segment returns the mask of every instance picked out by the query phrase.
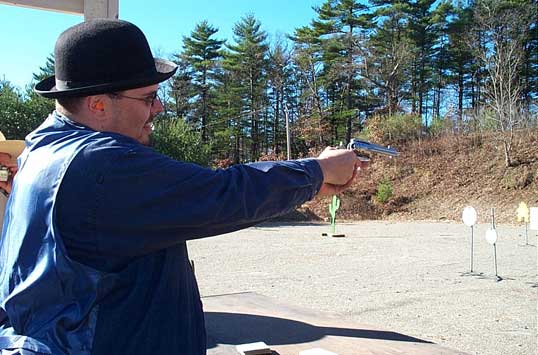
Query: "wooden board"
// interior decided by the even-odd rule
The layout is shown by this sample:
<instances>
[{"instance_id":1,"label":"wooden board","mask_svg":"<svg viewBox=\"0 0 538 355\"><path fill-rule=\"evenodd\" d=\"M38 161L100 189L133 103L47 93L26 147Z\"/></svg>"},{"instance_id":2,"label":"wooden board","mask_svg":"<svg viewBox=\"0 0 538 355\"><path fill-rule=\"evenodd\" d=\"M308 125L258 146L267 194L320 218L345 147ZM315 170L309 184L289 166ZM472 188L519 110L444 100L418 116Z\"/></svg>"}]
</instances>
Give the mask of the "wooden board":
<instances>
[{"instance_id":1,"label":"wooden board","mask_svg":"<svg viewBox=\"0 0 538 355\"><path fill-rule=\"evenodd\" d=\"M208 339L208 355L238 354L235 345L263 341L272 348L274 355L297 355L300 351L316 348L321 348L342 355L467 355L465 353L440 346L427 341L392 331L385 330L362 324L354 323L341 316L322 313L291 306L262 295L253 292L204 297L203 299Z\"/></svg>"}]
</instances>

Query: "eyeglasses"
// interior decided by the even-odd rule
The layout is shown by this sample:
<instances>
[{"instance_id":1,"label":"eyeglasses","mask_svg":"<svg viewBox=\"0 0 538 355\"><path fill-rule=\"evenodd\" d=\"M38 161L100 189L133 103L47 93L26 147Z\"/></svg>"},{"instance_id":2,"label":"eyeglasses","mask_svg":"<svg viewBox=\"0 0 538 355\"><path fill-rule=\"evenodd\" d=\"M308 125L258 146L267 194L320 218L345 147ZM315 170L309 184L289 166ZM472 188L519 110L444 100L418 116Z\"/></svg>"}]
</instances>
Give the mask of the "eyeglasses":
<instances>
[{"instance_id":1,"label":"eyeglasses","mask_svg":"<svg viewBox=\"0 0 538 355\"><path fill-rule=\"evenodd\" d=\"M144 102L147 106L152 106L155 104L155 100L157 100L161 101L156 91L150 96L148 96L144 98L141 98L133 97L117 93L109 93L108 95L110 96L122 98L131 99L140 101Z\"/></svg>"}]
</instances>

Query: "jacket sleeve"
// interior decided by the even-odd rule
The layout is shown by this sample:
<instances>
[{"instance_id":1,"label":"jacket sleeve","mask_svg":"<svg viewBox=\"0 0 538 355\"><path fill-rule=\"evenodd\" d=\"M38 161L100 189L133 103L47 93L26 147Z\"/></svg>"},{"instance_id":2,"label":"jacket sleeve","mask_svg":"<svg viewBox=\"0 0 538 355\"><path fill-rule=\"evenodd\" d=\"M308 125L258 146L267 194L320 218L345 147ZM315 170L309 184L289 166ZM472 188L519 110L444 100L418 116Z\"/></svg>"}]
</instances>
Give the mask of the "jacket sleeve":
<instances>
[{"instance_id":1,"label":"jacket sleeve","mask_svg":"<svg viewBox=\"0 0 538 355\"><path fill-rule=\"evenodd\" d=\"M238 165L222 170L212 170L195 165L176 161L145 147L128 148L110 148L82 153L70 167L62 184L63 206L76 205L75 199L82 202L83 206L71 211L65 208L63 214L76 219L75 213L84 216L82 223L66 222L64 229L80 229L71 235L91 233L80 247L96 247L99 253L133 256L149 253L186 240L216 235L238 230L289 212L304 202L313 198L319 190L323 177L319 164L313 159L279 162L262 162L244 165Z\"/></svg>"}]
</instances>

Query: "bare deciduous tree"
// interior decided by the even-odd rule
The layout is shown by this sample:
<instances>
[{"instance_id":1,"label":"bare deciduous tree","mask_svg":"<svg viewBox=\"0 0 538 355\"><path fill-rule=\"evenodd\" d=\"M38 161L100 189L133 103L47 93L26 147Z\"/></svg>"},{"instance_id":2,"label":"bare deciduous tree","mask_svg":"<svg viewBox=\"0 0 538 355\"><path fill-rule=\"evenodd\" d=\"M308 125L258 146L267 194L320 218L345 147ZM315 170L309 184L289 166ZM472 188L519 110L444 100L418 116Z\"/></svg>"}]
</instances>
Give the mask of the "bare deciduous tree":
<instances>
[{"instance_id":1,"label":"bare deciduous tree","mask_svg":"<svg viewBox=\"0 0 538 355\"><path fill-rule=\"evenodd\" d=\"M522 107L522 86L519 75L524 58L524 47L527 32L531 23L534 5L525 5L496 0L482 0L477 2L475 10L475 20L476 26L471 45L474 47L477 59L482 63L487 72L486 93L487 99L486 104L493 112L496 125L499 132L497 136L503 149L506 167L513 166L512 154L514 134L514 129L521 125L525 118Z\"/></svg>"}]
</instances>

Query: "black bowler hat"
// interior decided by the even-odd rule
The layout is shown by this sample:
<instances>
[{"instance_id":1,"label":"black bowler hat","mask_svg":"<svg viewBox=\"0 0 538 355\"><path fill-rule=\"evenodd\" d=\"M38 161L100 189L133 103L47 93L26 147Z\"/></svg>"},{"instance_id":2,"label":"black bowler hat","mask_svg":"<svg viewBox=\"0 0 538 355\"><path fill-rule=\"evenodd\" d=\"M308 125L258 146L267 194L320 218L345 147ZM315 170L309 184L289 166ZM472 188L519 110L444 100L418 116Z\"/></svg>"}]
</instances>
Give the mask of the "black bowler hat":
<instances>
[{"instance_id":1,"label":"black bowler hat","mask_svg":"<svg viewBox=\"0 0 538 355\"><path fill-rule=\"evenodd\" d=\"M95 19L78 24L64 31L57 40L54 52L55 66L55 75L44 80L35 85L34 91L47 98L77 97L94 95L143 87L156 84L169 78L175 73L177 66L170 61L154 58L149 47L146 37L138 27L126 21L111 19Z\"/></svg>"}]
</instances>

